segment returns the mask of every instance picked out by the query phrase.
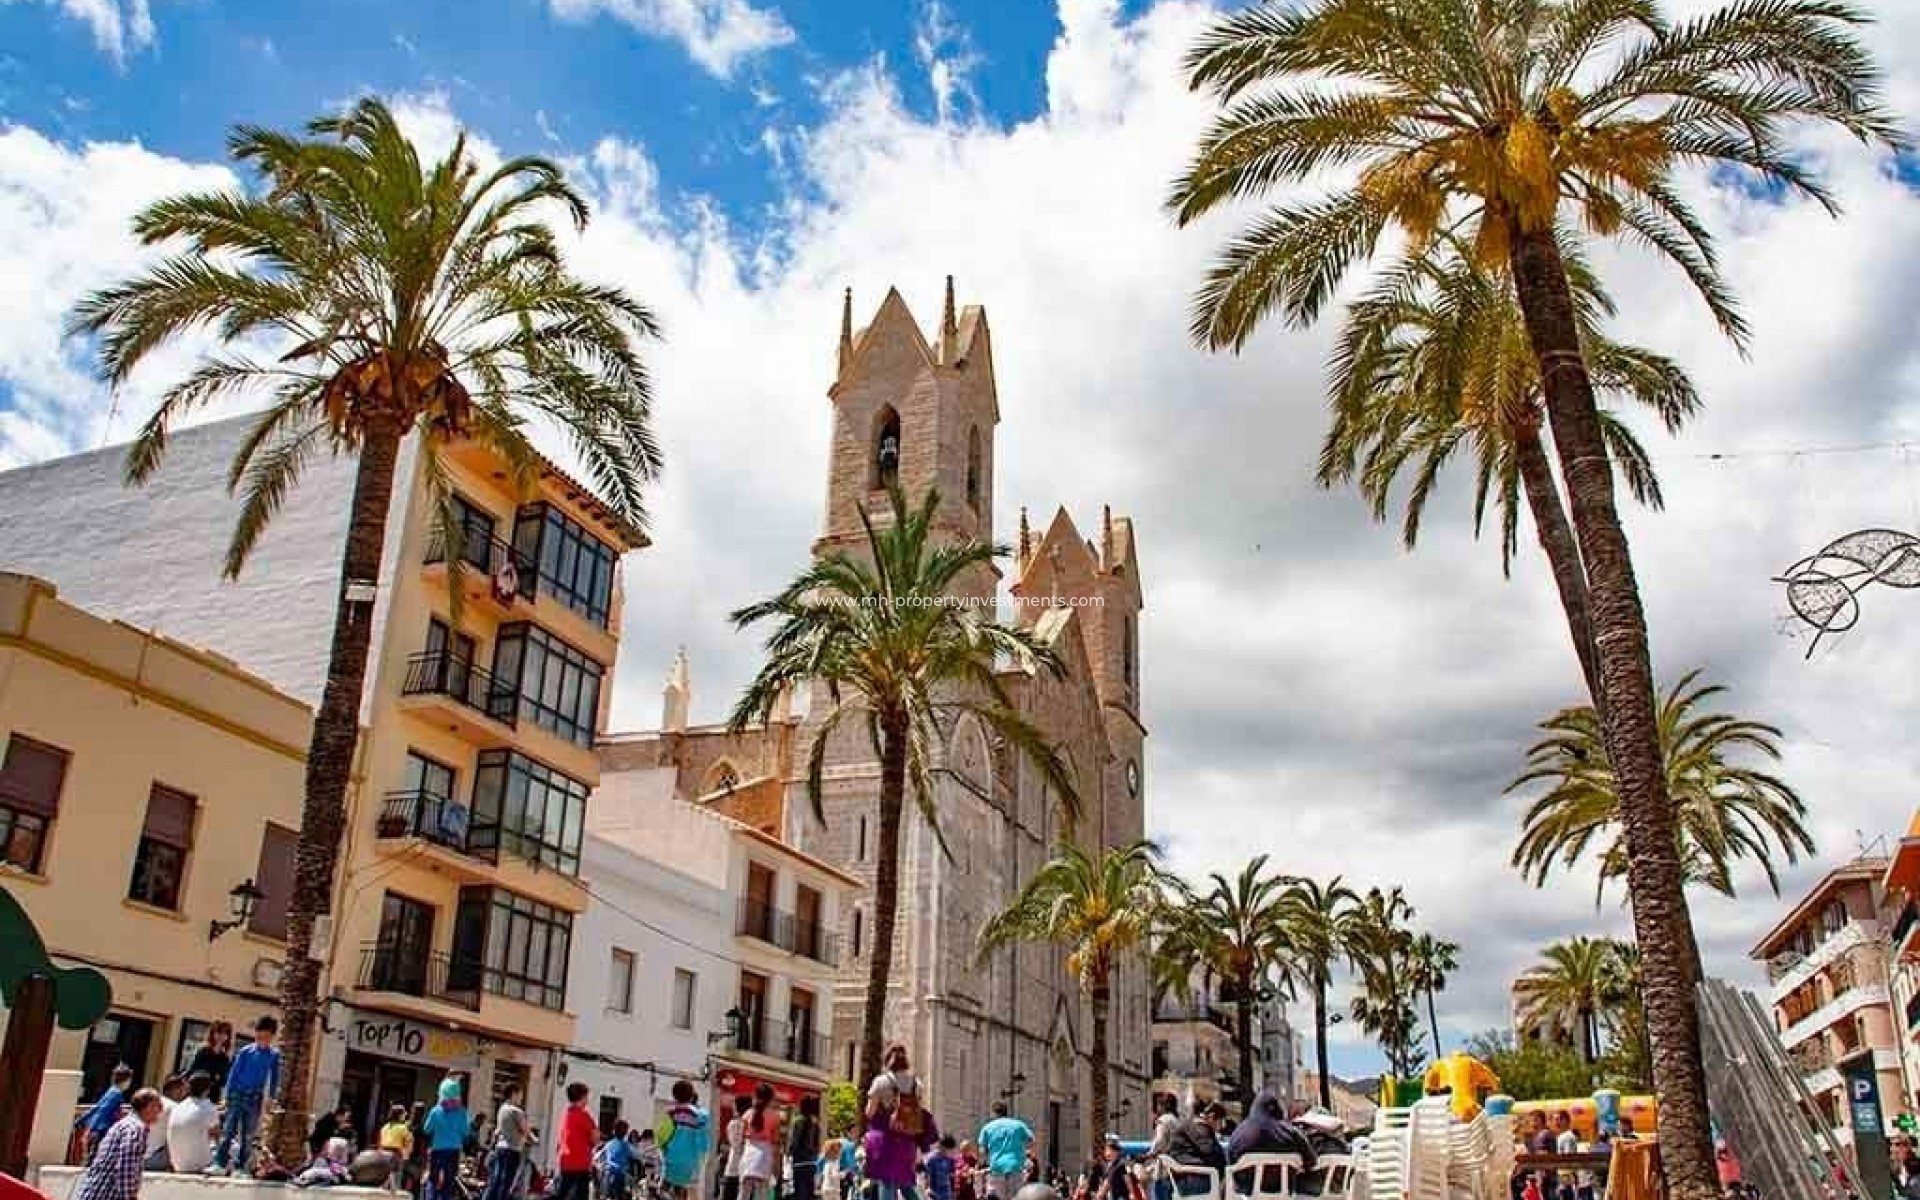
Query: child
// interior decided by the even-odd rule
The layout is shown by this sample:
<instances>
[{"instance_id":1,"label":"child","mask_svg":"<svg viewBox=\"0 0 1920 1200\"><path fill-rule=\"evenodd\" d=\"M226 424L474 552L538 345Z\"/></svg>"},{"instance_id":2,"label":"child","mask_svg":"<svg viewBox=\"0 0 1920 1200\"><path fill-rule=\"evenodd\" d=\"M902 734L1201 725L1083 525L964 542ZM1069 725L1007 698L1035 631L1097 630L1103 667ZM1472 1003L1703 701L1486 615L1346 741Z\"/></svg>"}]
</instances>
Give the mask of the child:
<instances>
[{"instance_id":1,"label":"child","mask_svg":"<svg viewBox=\"0 0 1920 1200\"><path fill-rule=\"evenodd\" d=\"M84 1129L84 1162L90 1164L100 1140L121 1118L126 1104L126 1097L132 1086L133 1072L129 1066L122 1064L115 1067L111 1074L111 1085L84 1114L75 1121L73 1127L77 1130Z\"/></svg>"},{"instance_id":2,"label":"child","mask_svg":"<svg viewBox=\"0 0 1920 1200\"><path fill-rule=\"evenodd\" d=\"M679 1079L672 1087L673 1102L662 1123L662 1173L664 1181L677 1200L692 1200L694 1190L701 1176L702 1165L710 1146L711 1132L709 1115L695 1103L698 1093L693 1083Z\"/></svg>"},{"instance_id":3,"label":"child","mask_svg":"<svg viewBox=\"0 0 1920 1200\"><path fill-rule=\"evenodd\" d=\"M586 1112L586 1104L591 1090L585 1084L576 1080L568 1085L566 1091L568 1106L563 1116L557 1147L557 1165L560 1177L555 1200L588 1200L597 1127L593 1117Z\"/></svg>"},{"instance_id":4,"label":"child","mask_svg":"<svg viewBox=\"0 0 1920 1200\"><path fill-rule=\"evenodd\" d=\"M378 1139L379 1149L389 1158L390 1170L387 1180L387 1191L392 1192L397 1190L413 1152L414 1140L408 1109L405 1105L395 1104L390 1108L385 1125L380 1129Z\"/></svg>"},{"instance_id":5,"label":"child","mask_svg":"<svg viewBox=\"0 0 1920 1200\"><path fill-rule=\"evenodd\" d=\"M227 1175L230 1161L234 1170L245 1177L254 1138L267 1102L277 1095L281 1053L273 1046L279 1023L269 1014L260 1018L254 1025L254 1042L240 1050L234 1057L224 1086L226 1113L209 1174Z\"/></svg>"},{"instance_id":6,"label":"child","mask_svg":"<svg viewBox=\"0 0 1920 1200\"><path fill-rule=\"evenodd\" d=\"M321 1151L293 1181L296 1187L329 1186L348 1183L349 1171L350 1145L346 1138L335 1136L328 1140Z\"/></svg>"},{"instance_id":7,"label":"child","mask_svg":"<svg viewBox=\"0 0 1920 1200\"><path fill-rule=\"evenodd\" d=\"M940 1137L937 1150L926 1158L925 1167L929 1195L932 1200L954 1200L954 1188L957 1164L956 1141L950 1134Z\"/></svg>"},{"instance_id":8,"label":"child","mask_svg":"<svg viewBox=\"0 0 1920 1200\"><path fill-rule=\"evenodd\" d=\"M471 1129L471 1117L462 1100L460 1080L448 1075L438 1088L439 1102L427 1115L424 1127L429 1146L429 1162L423 1200L455 1200L458 1194L458 1174L462 1152Z\"/></svg>"},{"instance_id":9,"label":"child","mask_svg":"<svg viewBox=\"0 0 1920 1200\"><path fill-rule=\"evenodd\" d=\"M603 1200L627 1200L632 1155L628 1137L631 1127L623 1118L615 1121L611 1136L604 1148L604 1178L602 1192Z\"/></svg>"}]
</instances>

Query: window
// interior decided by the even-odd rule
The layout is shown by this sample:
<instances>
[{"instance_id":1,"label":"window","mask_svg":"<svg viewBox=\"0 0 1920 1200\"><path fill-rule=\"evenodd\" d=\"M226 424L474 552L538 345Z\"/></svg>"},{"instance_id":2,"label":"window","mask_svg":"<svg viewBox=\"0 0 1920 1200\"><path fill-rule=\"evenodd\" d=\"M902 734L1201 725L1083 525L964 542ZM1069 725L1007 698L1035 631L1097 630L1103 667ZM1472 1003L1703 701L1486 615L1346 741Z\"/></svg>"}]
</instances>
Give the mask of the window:
<instances>
[{"instance_id":1,"label":"window","mask_svg":"<svg viewBox=\"0 0 1920 1200\"><path fill-rule=\"evenodd\" d=\"M1125 617L1123 621L1122 643L1123 667L1123 683L1130 692L1137 689L1137 667L1135 637L1135 625L1132 617Z\"/></svg>"},{"instance_id":2,"label":"window","mask_svg":"<svg viewBox=\"0 0 1920 1200\"><path fill-rule=\"evenodd\" d=\"M144 825L137 847L128 896L131 900L176 912L180 906L181 886L192 841L196 802L194 797L156 782L151 787Z\"/></svg>"},{"instance_id":3,"label":"window","mask_svg":"<svg viewBox=\"0 0 1920 1200\"><path fill-rule=\"evenodd\" d=\"M619 1096L603 1095L599 1098L598 1111L598 1128L600 1136L604 1139L611 1138L616 1124L620 1119L622 1110L622 1100Z\"/></svg>"},{"instance_id":4,"label":"window","mask_svg":"<svg viewBox=\"0 0 1920 1200\"><path fill-rule=\"evenodd\" d=\"M454 797L456 773L454 769L409 748L404 779L404 790L413 795L444 801Z\"/></svg>"},{"instance_id":5,"label":"window","mask_svg":"<svg viewBox=\"0 0 1920 1200\"><path fill-rule=\"evenodd\" d=\"M862 956L864 948L864 910L859 907L855 907L852 916L852 954L856 959Z\"/></svg>"},{"instance_id":6,"label":"window","mask_svg":"<svg viewBox=\"0 0 1920 1200\"><path fill-rule=\"evenodd\" d=\"M492 514L455 493L450 499L452 523L460 535L461 558L464 563L484 572L491 572L492 543L495 523Z\"/></svg>"},{"instance_id":7,"label":"window","mask_svg":"<svg viewBox=\"0 0 1920 1200\"><path fill-rule=\"evenodd\" d=\"M856 853L856 861L863 862L867 860L868 830L868 824L867 817L863 814L858 817L858 829Z\"/></svg>"},{"instance_id":8,"label":"window","mask_svg":"<svg viewBox=\"0 0 1920 1200\"><path fill-rule=\"evenodd\" d=\"M856 1051L856 1045L851 1041L845 1044L844 1051L845 1069L843 1074L845 1078L853 1079L856 1069L855 1059Z\"/></svg>"},{"instance_id":9,"label":"window","mask_svg":"<svg viewBox=\"0 0 1920 1200\"><path fill-rule=\"evenodd\" d=\"M982 467L982 443L978 426L969 429L965 485L967 502L977 512L981 510Z\"/></svg>"},{"instance_id":10,"label":"window","mask_svg":"<svg viewBox=\"0 0 1920 1200\"><path fill-rule=\"evenodd\" d=\"M671 1017L673 1028L689 1031L693 1028L698 976L693 972L677 968L674 972Z\"/></svg>"},{"instance_id":11,"label":"window","mask_svg":"<svg viewBox=\"0 0 1920 1200\"><path fill-rule=\"evenodd\" d=\"M473 792L473 809L468 848L477 852L500 850L577 877L588 789L585 784L514 751L493 748L478 755Z\"/></svg>"},{"instance_id":12,"label":"window","mask_svg":"<svg viewBox=\"0 0 1920 1200\"><path fill-rule=\"evenodd\" d=\"M603 665L538 626L521 623L501 627L495 646L494 674L501 687L517 695L518 715L578 745L591 748L595 739Z\"/></svg>"},{"instance_id":13,"label":"window","mask_svg":"<svg viewBox=\"0 0 1920 1200\"><path fill-rule=\"evenodd\" d=\"M484 985L489 992L554 1010L563 1009L572 925L571 914L503 889L463 888L456 923L454 959L461 960L479 927L484 913Z\"/></svg>"},{"instance_id":14,"label":"window","mask_svg":"<svg viewBox=\"0 0 1920 1200\"><path fill-rule=\"evenodd\" d=\"M635 970L635 957L631 951L615 948L611 954L607 1007L609 1011L622 1014L631 1014L633 1010L633 993Z\"/></svg>"},{"instance_id":15,"label":"window","mask_svg":"<svg viewBox=\"0 0 1920 1200\"><path fill-rule=\"evenodd\" d=\"M49 826L56 816L69 758L68 752L17 734L9 736L4 762L0 767L0 861L37 875L42 869Z\"/></svg>"},{"instance_id":16,"label":"window","mask_svg":"<svg viewBox=\"0 0 1920 1200\"><path fill-rule=\"evenodd\" d=\"M290 898L295 884L297 831L270 823L264 826L260 853L254 879L263 896L256 904L248 925L250 933L285 941Z\"/></svg>"},{"instance_id":17,"label":"window","mask_svg":"<svg viewBox=\"0 0 1920 1200\"><path fill-rule=\"evenodd\" d=\"M211 1027L212 1022L184 1017L179 1023L179 1035L173 1067L169 1073L184 1078L195 1054L206 1041Z\"/></svg>"},{"instance_id":18,"label":"window","mask_svg":"<svg viewBox=\"0 0 1920 1200\"><path fill-rule=\"evenodd\" d=\"M897 484L902 447L900 418L892 406L886 406L878 413L873 444L873 457L870 478L870 488L881 490Z\"/></svg>"},{"instance_id":19,"label":"window","mask_svg":"<svg viewBox=\"0 0 1920 1200\"><path fill-rule=\"evenodd\" d=\"M538 588L597 625L606 626L610 617L610 606L617 555L614 550L588 532L583 526L552 505L540 504L523 507L516 516L514 540L516 552L524 563L535 564ZM530 596L534 580L523 578L522 591Z\"/></svg>"}]
</instances>

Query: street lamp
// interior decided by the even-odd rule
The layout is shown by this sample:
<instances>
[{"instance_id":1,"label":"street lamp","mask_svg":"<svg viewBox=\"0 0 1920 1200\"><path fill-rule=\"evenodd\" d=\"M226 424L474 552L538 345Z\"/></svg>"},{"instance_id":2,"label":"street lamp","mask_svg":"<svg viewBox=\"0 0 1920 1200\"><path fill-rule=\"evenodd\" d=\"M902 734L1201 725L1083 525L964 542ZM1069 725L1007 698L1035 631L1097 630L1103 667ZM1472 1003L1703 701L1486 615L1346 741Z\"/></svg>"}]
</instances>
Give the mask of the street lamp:
<instances>
[{"instance_id":1,"label":"street lamp","mask_svg":"<svg viewBox=\"0 0 1920 1200\"><path fill-rule=\"evenodd\" d=\"M727 1023L727 1030L710 1033L706 1034L708 1046L730 1039L738 1040L747 1016L736 1006L723 1015Z\"/></svg>"},{"instance_id":2,"label":"street lamp","mask_svg":"<svg viewBox=\"0 0 1920 1200\"><path fill-rule=\"evenodd\" d=\"M225 933L247 923L251 918L259 901L266 898L265 893L258 888L253 879L247 878L233 888L229 894L231 910L235 918L229 921L212 920L209 924L209 943L215 941Z\"/></svg>"},{"instance_id":3,"label":"street lamp","mask_svg":"<svg viewBox=\"0 0 1920 1200\"><path fill-rule=\"evenodd\" d=\"M1009 1086L1001 1091L1000 1099L1009 1101L1023 1092L1027 1079L1024 1073L1016 1072L1011 1076Z\"/></svg>"}]
</instances>

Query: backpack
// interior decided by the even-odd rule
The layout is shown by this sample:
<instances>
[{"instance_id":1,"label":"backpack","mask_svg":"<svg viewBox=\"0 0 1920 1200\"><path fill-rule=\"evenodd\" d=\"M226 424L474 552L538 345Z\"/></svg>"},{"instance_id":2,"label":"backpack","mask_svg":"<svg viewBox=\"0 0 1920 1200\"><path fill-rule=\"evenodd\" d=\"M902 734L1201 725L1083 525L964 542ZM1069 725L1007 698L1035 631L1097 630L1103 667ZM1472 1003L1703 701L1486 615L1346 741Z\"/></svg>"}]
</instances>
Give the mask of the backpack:
<instances>
[{"instance_id":1,"label":"backpack","mask_svg":"<svg viewBox=\"0 0 1920 1200\"><path fill-rule=\"evenodd\" d=\"M911 1080L911 1086L904 1086L896 1075L893 1079L896 1096L896 1104L891 1120L891 1126L895 1131L917 1139L925 1133L927 1117L917 1094L917 1080Z\"/></svg>"}]
</instances>

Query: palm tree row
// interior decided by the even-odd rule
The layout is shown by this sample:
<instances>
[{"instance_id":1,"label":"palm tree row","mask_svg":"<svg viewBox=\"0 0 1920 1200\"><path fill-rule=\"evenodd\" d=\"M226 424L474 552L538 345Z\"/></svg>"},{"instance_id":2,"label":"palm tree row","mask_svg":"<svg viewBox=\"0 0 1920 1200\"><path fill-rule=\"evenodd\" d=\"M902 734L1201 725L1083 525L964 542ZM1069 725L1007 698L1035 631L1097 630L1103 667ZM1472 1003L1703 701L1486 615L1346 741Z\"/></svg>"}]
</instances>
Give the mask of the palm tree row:
<instances>
[{"instance_id":1,"label":"palm tree row","mask_svg":"<svg viewBox=\"0 0 1920 1200\"><path fill-rule=\"evenodd\" d=\"M1589 1066L1598 1062L1603 1048L1603 1033L1610 1016L1623 1010L1637 996L1640 961L1638 950L1630 943L1610 939L1578 936L1543 947L1540 962L1519 977L1515 985L1518 1019L1528 1030L1549 1030L1567 1037Z\"/></svg>"},{"instance_id":2,"label":"palm tree row","mask_svg":"<svg viewBox=\"0 0 1920 1200\"><path fill-rule=\"evenodd\" d=\"M1630 383L1612 373L1592 321L1596 292L1582 283L1579 239L1628 237L1679 266L1726 334L1743 344L1748 330L1722 277L1711 233L1683 196L1681 173L1729 171L1834 208L1833 198L1784 136L1793 122L1830 122L1862 139L1900 146L1905 139L1880 104L1878 73L1856 36L1864 15L1832 0L1744 0L1678 24L1665 21L1651 0L1308 0L1262 4L1219 19L1187 58L1192 86L1215 93L1223 107L1168 202L1182 225L1249 196L1284 195L1227 245L1195 298L1192 335L1207 347L1240 349L1270 315L1310 325L1354 268L1395 244L1403 256L1382 274L1384 317L1357 303L1333 373L1336 424L1322 478L1359 478L1381 512L1385 486L1407 462L1419 462L1414 516L1454 445L1473 443L1481 457L1480 506L1497 487L1510 554L1515 492L1524 492L1558 589L1618 801L1622 864L1643 964L1644 998L1663 1116L1663 1162L1676 1200L1700 1200L1717 1192L1694 994L1698 955L1684 891L1688 873L1662 752L1645 614L1615 496L1615 468L1649 501L1645 463L1596 403L1602 390L1627 395L1677 421L1693 404L1671 373ZM1490 281L1487 305L1449 308L1445 296L1486 289L1460 281L1462 266ZM1472 355L1448 354L1456 330L1472 341ZM1419 310L1438 313L1437 339Z\"/></svg>"}]
</instances>

